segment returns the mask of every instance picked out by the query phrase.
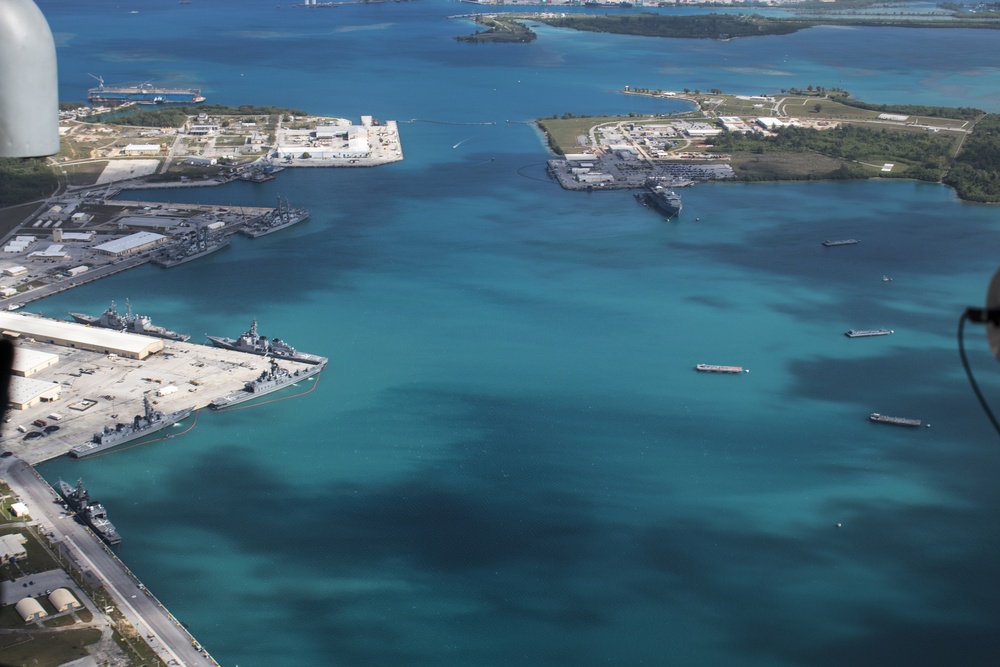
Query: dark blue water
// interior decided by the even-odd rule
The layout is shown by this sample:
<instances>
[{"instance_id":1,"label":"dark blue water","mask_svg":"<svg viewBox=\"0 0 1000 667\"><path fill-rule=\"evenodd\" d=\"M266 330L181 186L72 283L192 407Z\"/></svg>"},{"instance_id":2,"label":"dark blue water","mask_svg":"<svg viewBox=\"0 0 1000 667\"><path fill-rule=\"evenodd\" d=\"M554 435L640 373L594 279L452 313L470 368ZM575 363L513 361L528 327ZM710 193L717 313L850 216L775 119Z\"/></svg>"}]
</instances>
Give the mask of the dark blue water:
<instances>
[{"instance_id":1,"label":"dark blue water","mask_svg":"<svg viewBox=\"0 0 1000 667\"><path fill-rule=\"evenodd\" d=\"M212 102L284 105L354 119L363 114L402 121L404 162L372 170L290 169L268 184L139 193L140 198L270 206L278 193L314 211L309 222L168 271L149 266L33 304L32 310L63 318L70 309L96 313L125 297L163 326L195 334L238 335L255 316L263 332L332 359L314 393L259 409L202 416L185 437L89 461L56 460L39 466L46 479L84 477L122 532L125 561L223 665L987 665L998 655L998 441L973 398L958 360L954 330L964 306L980 303L996 263L1000 209L959 203L947 187L906 182L701 185L684 191L684 215L668 225L626 193L569 193L546 181L544 144L526 120L557 113L661 113L682 106L617 94L624 85L756 93L810 85L841 86L872 102L967 105L1000 111L1000 71L989 57L997 38L989 31L818 28L784 37L715 42L590 35L543 28L531 45L468 45L452 40L475 26L445 17L475 8L441 0L309 11L265 2L39 2L58 36L62 98L83 99L93 73L110 82L136 80L201 86ZM989 398L1000 395L1000 376L979 329L970 330L970 356ZM868 423L870 411L921 418L932 427L908 430ZM696 363L741 364L752 371L739 377L694 373ZM847 340L844 330L885 326L895 335ZM824 249L822 239L862 238L857 246Z\"/></svg>"}]
</instances>

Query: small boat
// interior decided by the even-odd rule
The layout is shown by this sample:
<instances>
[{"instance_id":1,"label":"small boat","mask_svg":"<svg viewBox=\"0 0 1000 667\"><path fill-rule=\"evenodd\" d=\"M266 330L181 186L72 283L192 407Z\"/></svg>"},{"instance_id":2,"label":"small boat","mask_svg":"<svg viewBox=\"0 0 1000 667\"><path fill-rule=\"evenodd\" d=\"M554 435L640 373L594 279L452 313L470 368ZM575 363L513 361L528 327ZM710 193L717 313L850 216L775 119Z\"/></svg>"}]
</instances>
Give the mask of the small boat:
<instances>
[{"instance_id":1,"label":"small boat","mask_svg":"<svg viewBox=\"0 0 1000 667\"><path fill-rule=\"evenodd\" d=\"M860 240L856 239L844 239L840 240L827 240L822 243L822 245L829 247L847 245L851 245L860 243Z\"/></svg>"}]
</instances>

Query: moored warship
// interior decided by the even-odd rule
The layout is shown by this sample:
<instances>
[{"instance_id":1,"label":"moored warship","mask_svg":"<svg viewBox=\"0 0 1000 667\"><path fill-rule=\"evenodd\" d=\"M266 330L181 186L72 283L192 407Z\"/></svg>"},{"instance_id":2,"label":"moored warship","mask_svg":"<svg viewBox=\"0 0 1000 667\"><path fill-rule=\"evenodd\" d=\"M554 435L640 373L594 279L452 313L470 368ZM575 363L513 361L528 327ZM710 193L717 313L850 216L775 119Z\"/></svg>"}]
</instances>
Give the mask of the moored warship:
<instances>
[{"instance_id":1,"label":"moored warship","mask_svg":"<svg viewBox=\"0 0 1000 667\"><path fill-rule=\"evenodd\" d=\"M679 215L683 207L680 195L673 191L659 184L649 183L645 192L636 194L636 198L643 204L657 209L671 218Z\"/></svg>"},{"instance_id":2,"label":"moored warship","mask_svg":"<svg viewBox=\"0 0 1000 667\"><path fill-rule=\"evenodd\" d=\"M170 268L205 256L227 247L232 239L228 236L209 237L206 227L200 227L193 236L184 241L177 247L170 249L153 262L164 268Z\"/></svg>"},{"instance_id":3,"label":"moored warship","mask_svg":"<svg viewBox=\"0 0 1000 667\"><path fill-rule=\"evenodd\" d=\"M102 504L92 502L85 488L81 478L75 489L60 478L59 483L60 491L66 502L73 510L79 518L89 525L98 536L110 545L118 545L121 541L121 537L114 526L107 517L106 510Z\"/></svg>"},{"instance_id":4,"label":"moored warship","mask_svg":"<svg viewBox=\"0 0 1000 667\"><path fill-rule=\"evenodd\" d=\"M256 238L284 229L300 222L309 217L310 211L304 208L294 207L289 204L288 200L283 200L279 195L277 208L253 220L241 229L241 233L252 238Z\"/></svg>"},{"instance_id":5,"label":"moored warship","mask_svg":"<svg viewBox=\"0 0 1000 667\"><path fill-rule=\"evenodd\" d=\"M143 396L144 414L135 415L131 423L118 423L113 427L107 426L100 432L93 435L91 441L72 447L68 455L74 458L82 458L153 434L186 418L194 409L189 408L169 413L164 413L153 408L148 396Z\"/></svg>"},{"instance_id":6,"label":"moored warship","mask_svg":"<svg viewBox=\"0 0 1000 667\"><path fill-rule=\"evenodd\" d=\"M272 358L268 369L264 370L256 379L245 383L242 390L214 400L210 403L210 408L217 410L235 405L276 391L317 374L325 368L326 360L321 363L297 370L293 373L282 367Z\"/></svg>"},{"instance_id":7,"label":"moored warship","mask_svg":"<svg viewBox=\"0 0 1000 667\"><path fill-rule=\"evenodd\" d=\"M113 85L105 85L103 78L92 75L100 83L97 87L88 89L88 101L94 104L102 104L117 105L132 102L143 104L195 104L205 101L200 89L192 88L155 86L150 82L144 82L139 84Z\"/></svg>"},{"instance_id":8,"label":"moored warship","mask_svg":"<svg viewBox=\"0 0 1000 667\"><path fill-rule=\"evenodd\" d=\"M126 314L122 315L117 312L114 300L110 306L101 316L97 317L79 313L70 313L71 317L78 323L125 332L146 335L185 342L190 339L189 335L181 334L153 324L148 316L131 313L129 302L126 298Z\"/></svg>"},{"instance_id":9,"label":"moored warship","mask_svg":"<svg viewBox=\"0 0 1000 667\"><path fill-rule=\"evenodd\" d=\"M235 339L227 337L207 336L214 346L235 351L261 355L268 355L276 358L315 364L326 364L327 358L317 355L299 352L293 347L277 338L269 338L258 334L256 320L254 319L249 330Z\"/></svg>"}]
</instances>

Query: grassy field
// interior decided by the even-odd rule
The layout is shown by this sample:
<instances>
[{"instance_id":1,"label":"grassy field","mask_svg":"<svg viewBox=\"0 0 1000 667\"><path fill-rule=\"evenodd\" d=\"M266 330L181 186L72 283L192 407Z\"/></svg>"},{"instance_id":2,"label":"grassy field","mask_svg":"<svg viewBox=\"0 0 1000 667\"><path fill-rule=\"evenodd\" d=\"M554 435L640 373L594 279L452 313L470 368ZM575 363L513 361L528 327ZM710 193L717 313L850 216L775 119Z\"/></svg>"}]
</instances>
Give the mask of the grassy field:
<instances>
[{"instance_id":1,"label":"grassy field","mask_svg":"<svg viewBox=\"0 0 1000 667\"><path fill-rule=\"evenodd\" d=\"M3 656L3 664L12 666L57 667L62 664L88 655L85 647L98 641L101 636L101 630L93 629L70 629L53 632L21 633L0 635L0 652Z\"/></svg>"}]
</instances>

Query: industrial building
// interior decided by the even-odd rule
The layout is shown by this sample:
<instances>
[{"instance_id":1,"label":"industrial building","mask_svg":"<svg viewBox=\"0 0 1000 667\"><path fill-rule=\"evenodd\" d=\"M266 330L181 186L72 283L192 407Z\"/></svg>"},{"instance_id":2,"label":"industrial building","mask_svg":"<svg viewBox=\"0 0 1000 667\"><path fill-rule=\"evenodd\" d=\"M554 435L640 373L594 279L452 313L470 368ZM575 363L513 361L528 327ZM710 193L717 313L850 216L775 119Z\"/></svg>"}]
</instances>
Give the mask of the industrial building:
<instances>
[{"instance_id":1,"label":"industrial building","mask_svg":"<svg viewBox=\"0 0 1000 667\"><path fill-rule=\"evenodd\" d=\"M59 401L62 385L55 383L17 376L12 376L10 380L8 401L11 408L18 410L24 410L43 402Z\"/></svg>"},{"instance_id":2,"label":"industrial building","mask_svg":"<svg viewBox=\"0 0 1000 667\"><path fill-rule=\"evenodd\" d=\"M87 350L105 354L116 354L123 357L142 360L150 355L163 349L164 339L120 332L34 316L0 311L0 331L7 332L44 343Z\"/></svg>"},{"instance_id":3,"label":"industrial building","mask_svg":"<svg viewBox=\"0 0 1000 667\"><path fill-rule=\"evenodd\" d=\"M123 256L142 251L168 241L168 237L152 232L138 232L133 234L114 240L103 243L93 248L96 251L105 254L115 256Z\"/></svg>"},{"instance_id":4,"label":"industrial building","mask_svg":"<svg viewBox=\"0 0 1000 667\"><path fill-rule=\"evenodd\" d=\"M28 556L24 545L27 540L21 533L14 533L0 536L0 565L6 564L12 560L23 560Z\"/></svg>"},{"instance_id":5,"label":"industrial building","mask_svg":"<svg viewBox=\"0 0 1000 667\"><path fill-rule=\"evenodd\" d=\"M20 345L15 347L15 351L12 369L13 375L23 377L30 377L45 369L54 365L58 362L59 356L51 353L30 349Z\"/></svg>"}]
</instances>

